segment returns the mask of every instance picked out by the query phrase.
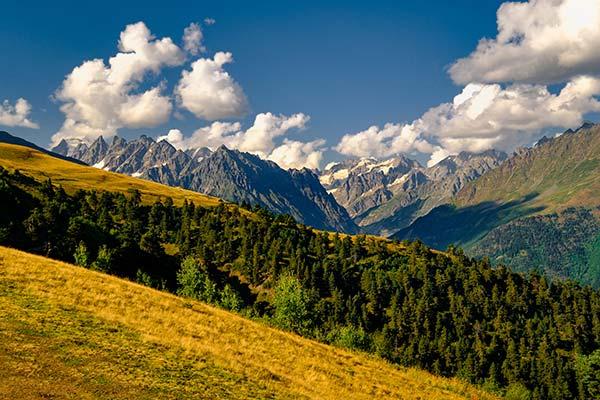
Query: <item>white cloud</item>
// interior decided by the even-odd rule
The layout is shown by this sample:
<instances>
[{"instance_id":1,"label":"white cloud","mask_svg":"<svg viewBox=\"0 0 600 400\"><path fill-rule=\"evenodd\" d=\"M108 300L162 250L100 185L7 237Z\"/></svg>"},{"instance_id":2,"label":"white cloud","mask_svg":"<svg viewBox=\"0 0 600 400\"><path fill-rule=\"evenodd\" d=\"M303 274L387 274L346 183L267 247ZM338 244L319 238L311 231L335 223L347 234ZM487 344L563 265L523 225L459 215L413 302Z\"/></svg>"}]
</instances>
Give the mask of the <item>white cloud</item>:
<instances>
[{"instance_id":1,"label":"white cloud","mask_svg":"<svg viewBox=\"0 0 600 400\"><path fill-rule=\"evenodd\" d=\"M577 75L598 75L600 71L600 0L533 0L525 3L509 2L502 4L497 13L498 34L495 39L482 39L474 52L467 57L458 60L450 69L450 74L455 83L484 82L490 83L499 82L553 83L566 82Z\"/></svg>"},{"instance_id":2,"label":"white cloud","mask_svg":"<svg viewBox=\"0 0 600 400\"><path fill-rule=\"evenodd\" d=\"M123 125L132 128L141 128L151 126L156 126L168 120L172 106L169 98L165 96L161 96L161 92L160 88L156 87L136 95L129 95L118 111L118 116Z\"/></svg>"},{"instance_id":3,"label":"white cloud","mask_svg":"<svg viewBox=\"0 0 600 400\"><path fill-rule=\"evenodd\" d=\"M233 61L232 53L226 52L217 52L213 59L207 58L201 58L191 64L192 71L183 70L181 78L175 90L175 94L181 107L186 109L198 117L207 120L214 120L224 118L239 117L245 114L248 108L247 98L242 89L223 68L224 65Z\"/></svg>"},{"instance_id":4,"label":"white cloud","mask_svg":"<svg viewBox=\"0 0 600 400\"><path fill-rule=\"evenodd\" d=\"M39 125L28 118L31 111L31 106L28 101L22 98L19 98L14 105L10 104L8 100L4 100L0 105L0 125L15 127L15 126L38 129Z\"/></svg>"},{"instance_id":5,"label":"white cloud","mask_svg":"<svg viewBox=\"0 0 600 400\"><path fill-rule=\"evenodd\" d=\"M167 140L177 148L185 149L203 147L214 149L221 145L225 145L229 148L255 154L265 159L271 159L285 168L297 168L305 166L312 168L319 165L322 158L322 152L323 140L318 140L306 143L284 139L282 144L278 146L275 142L278 138L283 138L292 130L303 130L310 118L306 114L299 113L288 116L269 113L261 113L256 116L252 126L244 131L240 122L222 122L218 121L197 130L189 137L184 137L180 130L171 129L167 135L159 137L158 140Z\"/></svg>"},{"instance_id":6,"label":"white cloud","mask_svg":"<svg viewBox=\"0 0 600 400\"><path fill-rule=\"evenodd\" d=\"M452 103L446 103L428 110L416 123L417 129L429 140L434 140L452 154L463 150L480 151L494 147L504 150L510 150L516 146L531 143L532 137L547 127L569 128L581 124L586 113L600 111L600 104L593 96L600 93L600 80L589 77L577 77L566 85L558 94L551 94L544 85L514 84L504 88L497 84L468 84L460 95L456 96Z\"/></svg>"},{"instance_id":7,"label":"white cloud","mask_svg":"<svg viewBox=\"0 0 600 400\"><path fill-rule=\"evenodd\" d=\"M168 141L172 144L177 145L177 147L180 147L180 145L183 140L183 133L178 129L172 129L166 134L168 135L160 136L157 138L157 142L164 140Z\"/></svg>"},{"instance_id":8,"label":"white cloud","mask_svg":"<svg viewBox=\"0 0 600 400\"><path fill-rule=\"evenodd\" d=\"M427 163L427 166L430 167L434 166L436 164L451 155L448 151L442 148L438 147L431 154L430 158Z\"/></svg>"},{"instance_id":9,"label":"white cloud","mask_svg":"<svg viewBox=\"0 0 600 400\"><path fill-rule=\"evenodd\" d=\"M323 156L323 147L325 142L322 138L314 141L308 142L295 141L287 139L284 139L283 144L275 148L267 158L275 162L281 167L285 169L292 169L290 168L300 169L305 167L311 169L319 169Z\"/></svg>"},{"instance_id":10,"label":"white cloud","mask_svg":"<svg viewBox=\"0 0 600 400\"><path fill-rule=\"evenodd\" d=\"M212 25L214 25L216 22L216 20L212 18L207 17L207 18L204 19L204 23L209 26Z\"/></svg>"},{"instance_id":11,"label":"white cloud","mask_svg":"<svg viewBox=\"0 0 600 400\"><path fill-rule=\"evenodd\" d=\"M208 147L213 149L223 144L230 148L252 153L266 158L276 146L274 140L285 135L292 129L303 129L310 118L304 114L300 113L289 116L266 113L260 113L255 118L253 125L245 131L239 122L222 122L218 121L197 130L189 137L168 136L164 138L170 141L174 146L185 149L189 148Z\"/></svg>"},{"instance_id":12,"label":"white cloud","mask_svg":"<svg viewBox=\"0 0 600 400\"><path fill-rule=\"evenodd\" d=\"M203 33L198 23L192 23L184 29L184 33L183 37L184 47L185 51L186 51L192 55L197 55L201 52L205 52L206 50L202 43L203 37Z\"/></svg>"},{"instance_id":13,"label":"white cloud","mask_svg":"<svg viewBox=\"0 0 600 400\"><path fill-rule=\"evenodd\" d=\"M242 151L255 153L264 156L273 150L274 146L274 139L282 136L292 129L304 129L310 118L309 116L301 113L294 114L290 116L279 115L275 115L271 113L261 113L256 116L254 123L248 130L238 135L234 143L233 147L238 148Z\"/></svg>"},{"instance_id":14,"label":"white cloud","mask_svg":"<svg viewBox=\"0 0 600 400\"><path fill-rule=\"evenodd\" d=\"M142 21L128 26L120 33L119 53L109 59L107 66L102 59L87 60L77 67L67 76L55 95L56 99L62 102L61 111L66 115L62 128L51 138L55 144L63 138L76 137L86 140L91 140L99 135L114 136L119 129L124 127L135 128L156 126L168 120L172 107L169 97L162 94L161 86L150 88L140 93L133 93L140 85L148 73L158 74L163 67L180 65L186 60L182 50L169 38L156 39Z\"/></svg>"},{"instance_id":15,"label":"white cloud","mask_svg":"<svg viewBox=\"0 0 600 400\"><path fill-rule=\"evenodd\" d=\"M396 124L388 123L382 128L376 126L372 126L366 130L356 133L344 135L336 147L335 150L343 154L361 157L377 157L384 158L399 153L408 153L413 151L417 151L425 153L430 153L434 151L434 146L421 138L421 132L412 124Z\"/></svg>"},{"instance_id":16,"label":"white cloud","mask_svg":"<svg viewBox=\"0 0 600 400\"><path fill-rule=\"evenodd\" d=\"M491 148L495 148L508 151L517 146L531 143L534 136L547 127L564 128L575 127L581 124L586 113L600 111L600 102L593 97L600 93L600 79L581 75L569 83L557 94L550 93L544 85L513 84L503 89L499 84L469 84L452 101L432 108L410 124L386 124L383 129L372 127L365 131L345 135L335 149L344 154L363 157L367 156L386 157L396 153L416 151L431 154L430 164L440 161L445 156L463 151L479 152Z\"/></svg>"}]
</instances>

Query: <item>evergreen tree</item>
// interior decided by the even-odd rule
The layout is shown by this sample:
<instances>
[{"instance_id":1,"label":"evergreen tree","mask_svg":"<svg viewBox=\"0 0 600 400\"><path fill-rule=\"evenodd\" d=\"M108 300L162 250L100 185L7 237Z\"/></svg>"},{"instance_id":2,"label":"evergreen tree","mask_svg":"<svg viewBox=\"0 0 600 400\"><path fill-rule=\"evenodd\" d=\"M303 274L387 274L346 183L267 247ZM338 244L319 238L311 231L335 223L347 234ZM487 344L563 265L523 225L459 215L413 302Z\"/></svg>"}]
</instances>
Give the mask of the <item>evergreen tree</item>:
<instances>
[{"instance_id":1,"label":"evergreen tree","mask_svg":"<svg viewBox=\"0 0 600 400\"><path fill-rule=\"evenodd\" d=\"M306 292L302 287L299 280L291 275L284 275L279 280L275 288L273 303L275 310L273 321L281 328L294 331L300 333L305 333L311 324L309 311L308 296Z\"/></svg>"}]
</instances>

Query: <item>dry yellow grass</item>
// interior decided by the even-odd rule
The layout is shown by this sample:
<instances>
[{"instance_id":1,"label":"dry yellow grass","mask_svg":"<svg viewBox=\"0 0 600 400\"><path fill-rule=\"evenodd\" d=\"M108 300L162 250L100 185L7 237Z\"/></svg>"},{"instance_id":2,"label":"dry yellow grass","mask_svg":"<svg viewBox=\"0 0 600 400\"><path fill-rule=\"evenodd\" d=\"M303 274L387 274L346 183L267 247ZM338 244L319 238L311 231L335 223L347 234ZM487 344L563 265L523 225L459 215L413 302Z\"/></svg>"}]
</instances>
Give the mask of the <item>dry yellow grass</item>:
<instances>
[{"instance_id":1,"label":"dry yellow grass","mask_svg":"<svg viewBox=\"0 0 600 400\"><path fill-rule=\"evenodd\" d=\"M273 329L225 311L109 276L0 246L0 385L0 398L231 398L400 399L494 399L459 380L439 378L419 370L400 368L374 358L324 345Z\"/></svg>"},{"instance_id":2,"label":"dry yellow grass","mask_svg":"<svg viewBox=\"0 0 600 400\"><path fill-rule=\"evenodd\" d=\"M217 205L219 201L217 198L205 195L192 191L160 184L150 181L74 163L56 158L27 147L3 143L0 143L0 166L12 170L18 169L22 173L37 180L43 180L51 178L54 183L62 185L68 193L72 193L79 189L88 190L102 190L127 193L130 189L138 189L142 196L142 200L147 203L152 203L161 198L171 197L176 204L181 204L186 199L198 205L210 206Z\"/></svg>"}]
</instances>

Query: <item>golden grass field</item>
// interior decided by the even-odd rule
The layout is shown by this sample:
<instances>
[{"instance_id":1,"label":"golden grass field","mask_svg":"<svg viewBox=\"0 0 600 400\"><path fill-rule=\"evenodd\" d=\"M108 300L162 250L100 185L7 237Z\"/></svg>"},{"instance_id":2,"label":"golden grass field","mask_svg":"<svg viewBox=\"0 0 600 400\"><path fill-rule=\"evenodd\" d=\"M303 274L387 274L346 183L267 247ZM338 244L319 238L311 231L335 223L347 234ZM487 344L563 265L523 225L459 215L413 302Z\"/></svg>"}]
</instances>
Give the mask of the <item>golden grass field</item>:
<instances>
[{"instance_id":1,"label":"golden grass field","mask_svg":"<svg viewBox=\"0 0 600 400\"><path fill-rule=\"evenodd\" d=\"M18 169L22 173L39 181L50 178L56 184L62 185L67 193L72 193L79 189L86 190L104 190L127 193L130 189L138 189L142 196L142 200L147 203L152 203L162 198L171 197L175 204L182 204L184 199L191 200L197 205L209 206L216 205L220 202L217 198L201 194L197 192L169 186L146 180L132 177L122 174L115 173L59 159L30 148L12 144L0 143L0 166L12 170Z\"/></svg>"},{"instance_id":2,"label":"golden grass field","mask_svg":"<svg viewBox=\"0 0 600 400\"><path fill-rule=\"evenodd\" d=\"M0 394L0 399L250 399L258 398L369 399L495 399L456 379L440 378L419 370L396 367L378 359L310 341L198 302L184 299L117 278L0 246Z\"/></svg>"}]
</instances>

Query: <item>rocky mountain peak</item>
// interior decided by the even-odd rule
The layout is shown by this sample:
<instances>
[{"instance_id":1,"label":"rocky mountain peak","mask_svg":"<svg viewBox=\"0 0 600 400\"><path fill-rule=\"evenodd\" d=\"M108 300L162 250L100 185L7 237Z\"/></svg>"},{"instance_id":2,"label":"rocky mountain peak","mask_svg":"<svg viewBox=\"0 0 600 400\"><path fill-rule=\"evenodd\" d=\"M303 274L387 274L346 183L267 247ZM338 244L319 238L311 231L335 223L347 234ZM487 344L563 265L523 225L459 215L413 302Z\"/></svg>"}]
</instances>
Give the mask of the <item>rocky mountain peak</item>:
<instances>
[{"instance_id":1,"label":"rocky mountain peak","mask_svg":"<svg viewBox=\"0 0 600 400\"><path fill-rule=\"evenodd\" d=\"M61 139L61 141L55 146L51 148L51 152L52 151L58 154L65 155L65 156L68 154L70 147L68 143L65 139Z\"/></svg>"},{"instance_id":2,"label":"rocky mountain peak","mask_svg":"<svg viewBox=\"0 0 600 400\"><path fill-rule=\"evenodd\" d=\"M87 150L88 146L82 139L76 138L63 138L55 147L51 148L52 153L53 152L64 156L71 157L76 159L80 159Z\"/></svg>"},{"instance_id":3,"label":"rocky mountain peak","mask_svg":"<svg viewBox=\"0 0 600 400\"><path fill-rule=\"evenodd\" d=\"M205 158L209 156L213 153L209 148L205 147L200 147L202 148L192 148L184 150L184 153L188 155L191 158L198 162Z\"/></svg>"},{"instance_id":4,"label":"rocky mountain peak","mask_svg":"<svg viewBox=\"0 0 600 400\"><path fill-rule=\"evenodd\" d=\"M114 136L110 146L111 150L113 148L118 148L123 147L126 143L125 139L122 138L118 136Z\"/></svg>"}]
</instances>

